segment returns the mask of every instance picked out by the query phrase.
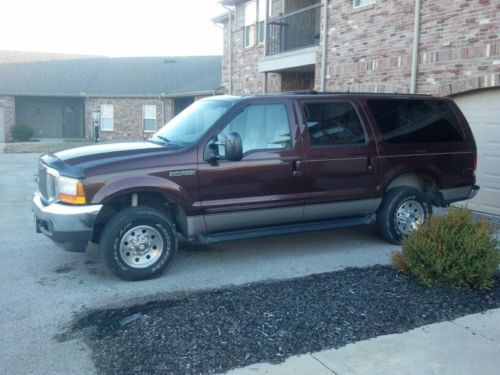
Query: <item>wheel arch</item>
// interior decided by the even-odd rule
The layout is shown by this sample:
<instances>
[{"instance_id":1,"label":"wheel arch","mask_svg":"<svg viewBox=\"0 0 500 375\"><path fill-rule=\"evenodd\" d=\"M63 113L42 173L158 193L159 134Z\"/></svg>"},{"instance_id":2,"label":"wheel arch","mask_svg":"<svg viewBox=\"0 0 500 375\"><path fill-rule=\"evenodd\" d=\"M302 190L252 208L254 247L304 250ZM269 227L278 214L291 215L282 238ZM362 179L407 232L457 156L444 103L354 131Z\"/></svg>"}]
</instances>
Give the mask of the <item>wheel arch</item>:
<instances>
[{"instance_id":1,"label":"wheel arch","mask_svg":"<svg viewBox=\"0 0 500 375\"><path fill-rule=\"evenodd\" d=\"M439 179L434 173L427 171L406 171L395 176L388 182L384 190L384 194L395 188L400 187L410 187L415 188L427 194L432 197L438 192L439 188Z\"/></svg>"},{"instance_id":2,"label":"wheel arch","mask_svg":"<svg viewBox=\"0 0 500 375\"><path fill-rule=\"evenodd\" d=\"M106 197L101 203L103 207L96 220L94 227L94 233L92 242L99 243L102 232L107 222L117 213L129 207L140 206L146 206L154 208L164 213L175 226L177 231L185 235L187 232L187 218L181 203L174 195L159 189L143 187L145 188L129 189L118 191L113 194Z\"/></svg>"}]
</instances>

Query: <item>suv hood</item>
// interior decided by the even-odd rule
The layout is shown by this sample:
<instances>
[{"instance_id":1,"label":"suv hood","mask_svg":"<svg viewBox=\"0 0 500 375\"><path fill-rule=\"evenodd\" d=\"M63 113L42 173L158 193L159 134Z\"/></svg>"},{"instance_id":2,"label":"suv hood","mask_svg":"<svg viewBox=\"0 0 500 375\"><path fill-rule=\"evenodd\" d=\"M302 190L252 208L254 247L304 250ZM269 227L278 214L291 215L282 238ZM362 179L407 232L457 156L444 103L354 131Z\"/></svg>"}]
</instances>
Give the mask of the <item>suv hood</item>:
<instances>
[{"instance_id":1,"label":"suv hood","mask_svg":"<svg viewBox=\"0 0 500 375\"><path fill-rule=\"evenodd\" d=\"M128 142L99 144L74 148L58 152L54 154L46 154L41 157L41 161L50 166L58 170L65 175L76 177L84 177L86 169L97 168L111 163L124 162L132 158L137 158L143 155L147 156L160 153L171 153L179 148L175 147L171 147L151 142L140 141L138 142Z\"/></svg>"}]
</instances>

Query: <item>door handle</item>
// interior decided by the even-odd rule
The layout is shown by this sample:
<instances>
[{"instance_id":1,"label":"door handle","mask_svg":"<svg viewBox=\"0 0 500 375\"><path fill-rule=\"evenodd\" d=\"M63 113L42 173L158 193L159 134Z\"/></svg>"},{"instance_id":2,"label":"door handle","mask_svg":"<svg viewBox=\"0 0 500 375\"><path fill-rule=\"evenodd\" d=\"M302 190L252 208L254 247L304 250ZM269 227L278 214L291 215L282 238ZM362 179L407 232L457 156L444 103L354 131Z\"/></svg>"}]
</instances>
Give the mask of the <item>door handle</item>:
<instances>
[{"instance_id":1,"label":"door handle","mask_svg":"<svg viewBox=\"0 0 500 375\"><path fill-rule=\"evenodd\" d=\"M367 159L367 169L368 171L372 171L374 170L374 166L373 159L371 156L368 156Z\"/></svg>"},{"instance_id":2,"label":"door handle","mask_svg":"<svg viewBox=\"0 0 500 375\"><path fill-rule=\"evenodd\" d=\"M292 175L295 176L302 176L302 161L300 160L293 160L292 163Z\"/></svg>"}]
</instances>

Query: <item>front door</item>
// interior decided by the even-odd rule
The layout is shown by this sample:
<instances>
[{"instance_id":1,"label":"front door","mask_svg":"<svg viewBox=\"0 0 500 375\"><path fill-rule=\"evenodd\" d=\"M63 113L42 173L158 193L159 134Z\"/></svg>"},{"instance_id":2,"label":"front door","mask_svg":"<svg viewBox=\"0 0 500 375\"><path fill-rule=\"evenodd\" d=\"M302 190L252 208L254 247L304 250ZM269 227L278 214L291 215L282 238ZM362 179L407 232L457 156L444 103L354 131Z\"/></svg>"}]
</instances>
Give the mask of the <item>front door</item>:
<instances>
[{"instance_id":1,"label":"front door","mask_svg":"<svg viewBox=\"0 0 500 375\"><path fill-rule=\"evenodd\" d=\"M363 121L359 111L352 102L345 100L334 100L317 100L303 102L302 106L306 120L305 153L305 207L303 220L307 221L350 216L374 212L380 202L380 194L377 189L378 181L376 156L377 152L371 129L368 125L367 121Z\"/></svg>"},{"instance_id":2,"label":"front door","mask_svg":"<svg viewBox=\"0 0 500 375\"><path fill-rule=\"evenodd\" d=\"M63 107L62 115L63 117L63 138L83 138L83 129L82 125L81 114L79 110L76 106L68 105Z\"/></svg>"},{"instance_id":3,"label":"front door","mask_svg":"<svg viewBox=\"0 0 500 375\"><path fill-rule=\"evenodd\" d=\"M221 230L270 225L300 220L303 210L301 197L298 195L303 192L303 177L301 173L302 148L294 118L291 105L287 100L269 102L267 98L265 103L257 101L244 105L214 136L218 141L222 141L227 133L236 132L242 138L243 156L240 161L228 161L223 159L212 163L201 160L199 166L200 194L205 216L205 220L209 233ZM199 153L201 159L206 145L201 145ZM224 148L220 145L219 153L223 158Z\"/></svg>"}]
</instances>

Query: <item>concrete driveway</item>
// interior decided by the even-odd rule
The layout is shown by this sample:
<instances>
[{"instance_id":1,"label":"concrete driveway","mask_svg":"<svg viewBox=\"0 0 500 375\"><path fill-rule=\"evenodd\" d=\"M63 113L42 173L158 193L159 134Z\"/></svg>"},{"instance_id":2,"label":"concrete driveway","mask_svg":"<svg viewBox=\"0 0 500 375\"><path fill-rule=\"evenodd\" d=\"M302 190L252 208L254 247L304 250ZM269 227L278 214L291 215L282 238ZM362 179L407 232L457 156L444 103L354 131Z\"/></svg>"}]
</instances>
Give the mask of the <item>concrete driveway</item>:
<instances>
[{"instance_id":1,"label":"concrete driveway","mask_svg":"<svg viewBox=\"0 0 500 375\"><path fill-rule=\"evenodd\" d=\"M53 337L63 331L76 313L99 307L128 305L159 298L166 293L248 283L268 279L281 279L337 270L351 266L357 267L389 263L390 253L397 248L383 241L369 228L361 228L284 236L262 239L229 242L212 246L196 246L183 243L176 258L165 274L154 280L133 283L121 281L110 274L100 263L97 248L91 248L85 254L67 253L57 248L42 235L35 233L30 207L32 194L36 189L35 178L38 154L0 154L0 284L0 374L41 374L54 373L91 374L95 372L89 351L83 342L78 339L61 343Z\"/></svg>"}]
</instances>

